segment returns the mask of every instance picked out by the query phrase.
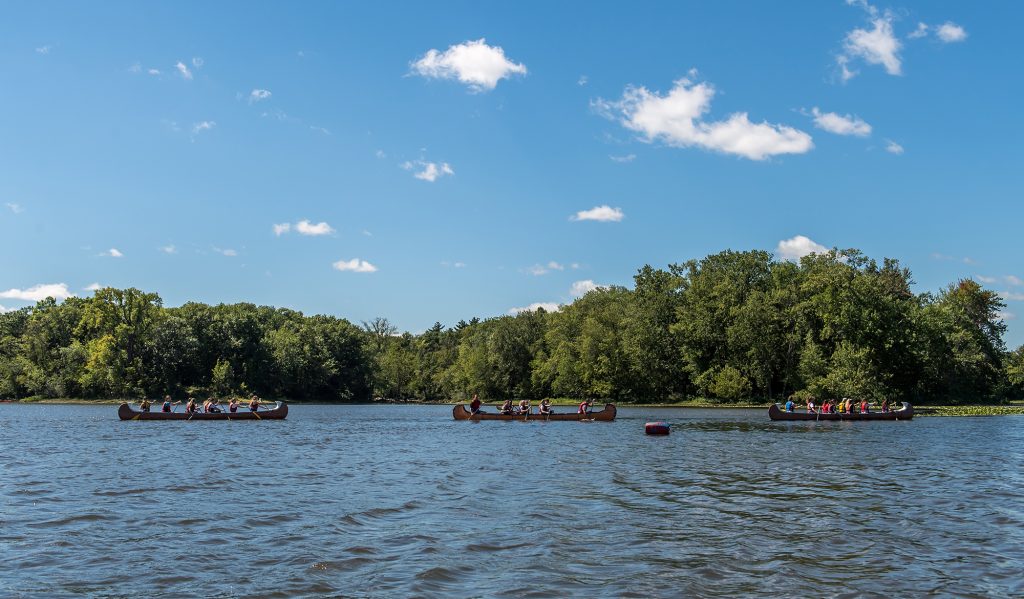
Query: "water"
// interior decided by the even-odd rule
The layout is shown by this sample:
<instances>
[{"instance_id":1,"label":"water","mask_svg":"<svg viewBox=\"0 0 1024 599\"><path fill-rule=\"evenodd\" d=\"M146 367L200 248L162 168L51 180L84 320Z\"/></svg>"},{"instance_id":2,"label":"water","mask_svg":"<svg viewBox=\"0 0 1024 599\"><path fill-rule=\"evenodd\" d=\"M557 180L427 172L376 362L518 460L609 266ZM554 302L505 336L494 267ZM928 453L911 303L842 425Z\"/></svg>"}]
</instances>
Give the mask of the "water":
<instances>
[{"instance_id":1,"label":"water","mask_svg":"<svg viewBox=\"0 0 1024 599\"><path fill-rule=\"evenodd\" d=\"M293 406L284 422L120 422L114 406L4 405L0 407L0 596L107 596L558 596L603 597L781 595L821 596L894 595L1022 596L1024 555L1024 418L919 418L910 422L844 423L770 423L764 411L621 408L616 423L454 422L444 406ZM642 424L654 419L673 423L670 437L647 437Z\"/></svg>"}]
</instances>

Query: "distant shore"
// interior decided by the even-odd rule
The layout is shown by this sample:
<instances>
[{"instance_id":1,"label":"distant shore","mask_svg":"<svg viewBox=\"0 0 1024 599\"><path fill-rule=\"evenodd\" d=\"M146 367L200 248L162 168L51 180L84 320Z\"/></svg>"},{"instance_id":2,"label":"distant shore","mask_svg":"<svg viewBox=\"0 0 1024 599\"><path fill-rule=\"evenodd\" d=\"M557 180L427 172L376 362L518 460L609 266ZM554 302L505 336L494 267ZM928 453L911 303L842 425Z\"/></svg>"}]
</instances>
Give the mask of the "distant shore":
<instances>
[{"instance_id":1,"label":"distant shore","mask_svg":"<svg viewBox=\"0 0 1024 599\"><path fill-rule=\"evenodd\" d=\"M991 416L1024 415L1024 404L1020 403L998 405L915 405L915 416ZM634 408L689 408L712 409L767 409L772 402L744 402L725 404L702 399L693 399L676 402L648 403L619 403L619 407ZM3 403L45 404L50 405L119 405L125 401L138 402L134 399L30 398L19 400L7 401ZM299 405L452 405L466 401L429 402L403 401L336 402L283 400L290 404ZM576 407L581 400L558 398L552 400L552 405L559 407ZM493 407L501 402L486 401L484 407ZM595 399L594 406L599 407L609 402ZM264 403L271 403L276 400L263 398ZM532 401L535 408L538 402Z\"/></svg>"}]
</instances>

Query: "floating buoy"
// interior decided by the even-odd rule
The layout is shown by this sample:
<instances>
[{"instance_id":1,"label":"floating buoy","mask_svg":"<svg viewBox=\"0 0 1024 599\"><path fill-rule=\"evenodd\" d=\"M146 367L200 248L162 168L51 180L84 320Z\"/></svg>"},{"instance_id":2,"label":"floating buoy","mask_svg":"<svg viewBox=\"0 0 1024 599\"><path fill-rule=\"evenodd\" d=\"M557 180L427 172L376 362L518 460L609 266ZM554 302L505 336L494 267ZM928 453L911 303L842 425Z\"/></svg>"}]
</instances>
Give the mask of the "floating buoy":
<instances>
[{"instance_id":1,"label":"floating buoy","mask_svg":"<svg viewBox=\"0 0 1024 599\"><path fill-rule=\"evenodd\" d=\"M669 424L665 422L648 422L645 426L645 433L649 435L668 435L670 432Z\"/></svg>"}]
</instances>

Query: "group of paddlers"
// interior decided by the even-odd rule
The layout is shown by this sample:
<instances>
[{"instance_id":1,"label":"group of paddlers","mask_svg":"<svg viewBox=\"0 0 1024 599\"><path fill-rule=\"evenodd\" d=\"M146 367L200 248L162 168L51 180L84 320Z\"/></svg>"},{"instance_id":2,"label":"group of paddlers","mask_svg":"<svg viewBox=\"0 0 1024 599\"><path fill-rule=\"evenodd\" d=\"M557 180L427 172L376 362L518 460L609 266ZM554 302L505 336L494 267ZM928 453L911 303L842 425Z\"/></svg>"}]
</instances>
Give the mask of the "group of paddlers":
<instances>
[{"instance_id":1,"label":"group of paddlers","mask_svg":"<svg viewBox=\"0 0 1024 599\"><path fill-rule=\"evenodd\" d=\"M507 399L498 409L498 413L502 415L520 415L527 416L532 413L532 405L528 399L523 399L519 401L517 406L511 399ZM554 410L549 399L546 398L540 401L536 414L543 416L554 414ZM470 410L471 414L481 414L482 403L475 393L470 404ZM579 404L577 413L586 415L590 413L593 405L593 400L585 400Z\"/></svg>"},{"instance_id":2,"label":"group of paddlers","mask_svg":"<svg viewBox=\"0 0 1024 599\"><path fill-rule=\"evenodd\" d=\"M820 406L816 406L813 397L809 397L806 401L806 407L807 413L833 414L867 414L872 412L870 403L867 399L857 402L850 398L843 398L837 401L829 399L824 400ZM785 410L788 412L796 412L796 405L792 398L785 403ZM887 413L891 410L887 399L881 403L881 413Z\"/></svg>"},{"instance_id":3,"label":"group of paddlers","mask_svg":"<svg viewBox=\"0 0 1024 599\"><path fill-rule=\"evenodd\" d=\"M185 405L185 413L189 414L202 413L222 413L224 409L217 398L211 397L204 401L201 407L193 397L189 397ZM161 412L169 413L174 411L174 408L182 403L181 401L172 401L172 397L168 395L164 398L161 408ZM236 413L243 402L238 398L232 398L225 407L229 413ZM251 412L258 412L262 400L255 394L250 397L248 407ZM147 399L143 399L139 404L141 412L150 412L153 404L158 402L151 402Z\"/></svg>"}]
</instances>

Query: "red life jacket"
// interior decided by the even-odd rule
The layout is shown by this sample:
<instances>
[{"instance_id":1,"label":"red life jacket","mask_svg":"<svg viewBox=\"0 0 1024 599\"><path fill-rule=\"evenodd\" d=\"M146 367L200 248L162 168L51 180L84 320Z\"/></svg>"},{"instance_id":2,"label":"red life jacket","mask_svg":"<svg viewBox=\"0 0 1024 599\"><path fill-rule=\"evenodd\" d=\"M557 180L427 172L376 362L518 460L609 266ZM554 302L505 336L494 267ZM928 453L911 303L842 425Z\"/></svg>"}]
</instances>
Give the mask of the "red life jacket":
<instances>
[{"instance_id":1,"label":"red life jacket","mask_svg":"<svg viewBox=\"0 0 1024 599\"><path fill-rule=\"evenodd\" d=\"M481 401L478 399L474 399L471 403L470 405L471 409L475 411L479 409L481 405Z\"/></svg>"},{"instance_id":2,"label":"red life jacket","mask_svg":"<svg viewBox=\"0 0 1024 599\"><path fill-rule=\"evenodd\" d=\"M587 402L584 402L580 404L578 409L578 413L583 414L587 413L587 409L588 407Z\"/></svg>"}]
</instances>

